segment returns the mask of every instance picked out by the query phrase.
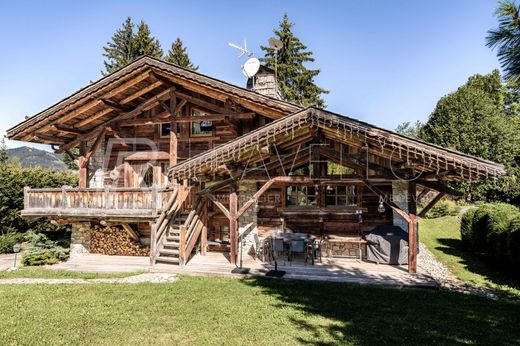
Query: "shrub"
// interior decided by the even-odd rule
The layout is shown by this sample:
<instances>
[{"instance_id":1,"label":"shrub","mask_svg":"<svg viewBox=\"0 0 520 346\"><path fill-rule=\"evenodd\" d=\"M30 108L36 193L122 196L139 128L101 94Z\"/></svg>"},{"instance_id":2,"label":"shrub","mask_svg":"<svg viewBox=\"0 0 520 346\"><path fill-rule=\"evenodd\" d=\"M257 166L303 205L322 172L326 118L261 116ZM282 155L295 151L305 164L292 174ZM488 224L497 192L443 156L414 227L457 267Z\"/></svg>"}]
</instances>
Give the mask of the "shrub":
<instances>
[{"instance_id":1,"label":"shrub","mask_svg":"<svg viewBox=\"0 0 520 346\"><path fill-rule=\"evenodd\" d=\"M461 207L451 200L441 200L433 207L431 209L428 213L428 217L430 218L434 218L446 216L455 216L459 214L461 209Z\"/></svg>"},{"instance_id":2,"label":"shrub","mask_svg":"<svg viewBox=\"0 0 520 346\"><path fill-rule=\"evenodd\" d=\"M13 246L17 243L22 239L22 234L20 233L10 232L0 236L0 254L5 253L9 253L13 252Z\"/></svg>"},{"instance_id":3,"label":"shrub","mask_svg":"<svg viewBox=\"0 0 520 346\"><path fill-rule=\"evenodd\" d=\"M466 247L470 247L471 243L472 229L472 225L475 214L475 212L478 210L473 208L468 210L462 215L460 227L461 236L461 240L464 246Z\"/></svg>"},{"instance_id":4,"label":"shrub","mask_svg":"<svg viewBox=\"0 0 520 346\"><path fill-rule=\"evenodd\" d=\"M520 264L520 215L510 222L509 230L507 236L508 258L512 268L519 268Z\"/></svg>"},{"instance_id":5,"label":"shrub","mask_svg":"<svg viewBox=\"0 0 520 346\"><path fill-rule=\"evenodd\" d=\"M27 232L26 239L30 246L28 250L23 253L22 260L23 265L33 266L38 265L55 264L68 258L69 254L69 250L60 246L54 241L48 239L47 236L41 233Z\"/></svg>"}]
</instances>

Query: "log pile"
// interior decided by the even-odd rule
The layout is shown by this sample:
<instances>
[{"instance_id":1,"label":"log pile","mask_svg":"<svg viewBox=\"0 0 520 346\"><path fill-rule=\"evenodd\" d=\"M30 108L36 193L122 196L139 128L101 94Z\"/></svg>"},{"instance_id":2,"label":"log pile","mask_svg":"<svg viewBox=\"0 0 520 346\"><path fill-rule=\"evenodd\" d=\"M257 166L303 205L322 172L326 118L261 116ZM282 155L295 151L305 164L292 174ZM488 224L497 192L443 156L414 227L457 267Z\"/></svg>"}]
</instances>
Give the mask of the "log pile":
<instances>
[{"instance_id":1,"label":"log pile","mask_svg":"<svg viewBox=\"0 0 520 346\"><path fill-rule=\"evenodd\" d=\"M90 247L90 252L108 255L139 256L149 256L149 247L141 245L138 241L133 240L127 232L120 226L109 226L105 227L98 225L93 227L91 234Z\"/></svg>"}]
</instances>

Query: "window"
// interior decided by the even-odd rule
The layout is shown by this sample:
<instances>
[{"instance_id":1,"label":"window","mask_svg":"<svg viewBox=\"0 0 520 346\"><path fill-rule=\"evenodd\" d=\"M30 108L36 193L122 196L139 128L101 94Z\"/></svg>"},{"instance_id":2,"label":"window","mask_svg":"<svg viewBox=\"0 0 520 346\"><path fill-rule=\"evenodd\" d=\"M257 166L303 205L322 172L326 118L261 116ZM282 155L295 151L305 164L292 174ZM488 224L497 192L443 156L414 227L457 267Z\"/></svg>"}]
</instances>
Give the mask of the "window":
<instances>
[{"instance_id":1,"label":"window","mask_svg":"<svg viewBox=\"0 0 520 346\"><path fill-rule=\"evenodd\" d=\"M290 207L301 206L317 206L317 191L316 187L312 186L305 186L286 186L286 206Z\"/></svg>"},{"instance_id":2,"label":"window","mask_svg":"<svg viewBox=\"0 0 520 346\"><path fill-rule=\"evenodd\" d=\"M169 123L164 123L160 125L160 137L163 138L168 137L170 136L170 132L171 124ZM180 134L180 123L176 123L176 130L178 137Z\"/></svg>"},{"instance_id":3,"label":"window","mask_svg":"<svg viewBox=\"0 0 520 346\"><path fill-rule=\"evenodd\" d=\"M326 186L326 206L357 206L357 187L354 185L345 186L343 185L336 186Z\"/></svg>"},{"instance_id":4,"label":"window","mask_svg":"<svg viewBox=\"0 0 520 346\"><path fill-rule=\"evenodd\" d=\"M211 136L213 133L213 129L212 122L210 121L201 121L199 122L195 122L191 123L191 135L194 136ZM201 116L205 115L205 113L197 110L193 110L192 112L192 116L196 117L197 116Z\"/></svg>"}]
</instances>

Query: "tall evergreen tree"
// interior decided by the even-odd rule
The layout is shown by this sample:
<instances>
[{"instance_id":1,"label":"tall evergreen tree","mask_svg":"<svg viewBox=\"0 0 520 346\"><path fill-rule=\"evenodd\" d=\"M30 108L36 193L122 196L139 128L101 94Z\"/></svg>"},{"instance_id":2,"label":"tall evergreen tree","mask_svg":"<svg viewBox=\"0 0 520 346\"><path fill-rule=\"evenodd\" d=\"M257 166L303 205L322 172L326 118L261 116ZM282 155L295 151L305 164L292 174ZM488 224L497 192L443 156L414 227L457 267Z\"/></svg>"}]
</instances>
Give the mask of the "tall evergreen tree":
<instances>
[{"instance_id":1,"label":"tall evergreen tree","mask_svg":"<svg viewBox=\"0 0 520 346\"><path fill-rule=\"evenodd\" d=\"M491 48L498 47L497 55L505 73L505 77L513 81L520 82L520 6L513 1L509 0L500 1L495 14L498 18L499 25L498 28L488 31L487 42L487 46Z\"/></svg>"},{"instance_id":2,"label":"tall evergreen tree","mask_svg":"<svg viewBox=\"0 0 520 346\"><path fill-rule=\"evenodd\" d=\"M102 74L105 75L113 72L129 64L138 58L143 55L150 55L158 58L162 58L163 52L161 46L158 40L152 36L148 25L141 21L138 26L136 34L134 31L135 25L132 21L131 17L128 17L123 24L122 28L117 30L113 36L111 41L103 48L105 52L103 56L107 58L104 62L105 70Z\"/></svg>"},{"instance_id":3,"label":"tall evergreen tree","mask_svg":"<svg viewBox=\"0 0 520 346\"><path fill-rule=\"evenodd\" d=\"M112 40L102 49L106 52L102 55L108 59L104 61L105 70L104 75L111 73L131 63L135 58L133 44L134 46L134 28L135 24L132 22L131 17L127 17L121 29L118 29L112 37Z\"/></svg>"},{"instance_id":4,"label":"tall evergreen tree","mask_svg":"<svg viewBox=\"0 0 520 346\"><path fill-rule=\"evenodd\" d=\"M151 33L149 28L147 24L142 20L137 27L137 32L134 38L134 51L138 58L139 56L147 55L162 59L163 53L160 43Z\"/></svg>"},{"instance_id":5,"label":"tall evergreen tree","mask_svg":"<svg viewBox=\"0 0 520 346\"><path fill-rule=\"evenodd\" d=\"M195 71L198 69L198 66L193 65L187 53L187 48L183 44L182 40L178 37L172 44L170 49L167 54L163 59L168 62L179 66L185 68Z\"/></svg>"},{"instance_id":6,"label":"tall evergreen tree","mask_svg":"<svg viewBox=\"0 0 520 346\"><path fill-rule=\"evenodd\" d=\"M294 24L290 22L286 12L279 24L279 28L272 30L277 38L283 43L283 47L277 52L277 59L275 59L276 53L274 49L266 46L260 46L265 53L265 57L261 59L269 68L277 68L278 82L282 96L285 100L299 104L303 106L315 105L319 107L325 107L325 103L321 95L330 92L319 87L315 83L314 78L320 73L320 69L308 69L304 64L308 62L314 62L313 52L307 50L307 47L296 37L292 31Z\"/></svg>"}]
</instances>

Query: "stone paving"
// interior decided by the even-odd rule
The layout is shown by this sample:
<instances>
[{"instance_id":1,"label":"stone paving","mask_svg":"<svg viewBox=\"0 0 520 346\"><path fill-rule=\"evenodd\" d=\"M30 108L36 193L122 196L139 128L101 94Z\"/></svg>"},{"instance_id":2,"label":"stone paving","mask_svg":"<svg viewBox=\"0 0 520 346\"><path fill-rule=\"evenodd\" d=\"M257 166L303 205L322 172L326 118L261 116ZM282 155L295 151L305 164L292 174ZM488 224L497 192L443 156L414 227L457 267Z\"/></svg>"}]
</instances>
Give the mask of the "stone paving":
<instances>
[{"instance_id":1,"label":"stone paving","mask_svg":"<svg viewBox=\"0 0 520 346\"><path fill-rule=\"evenodd\" d=\"M146 273L123 278L113 278L91 279L55 279L33 278L22 278L0 279L0 285L25 284L79 284L102 283L111 283L134 284L147 282L152 283L170 283L176 281L176 275L168 273Z\"/></svg>"}]
</instances>

